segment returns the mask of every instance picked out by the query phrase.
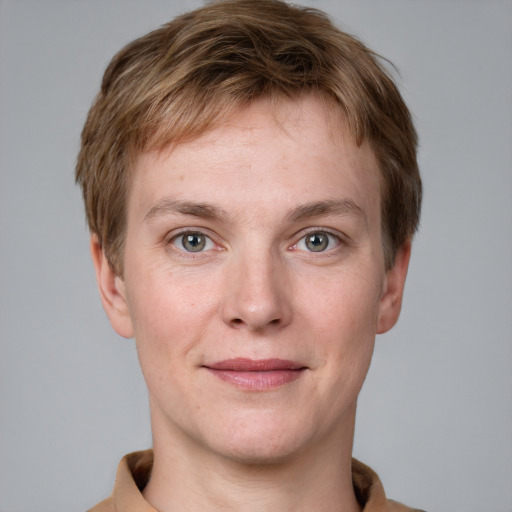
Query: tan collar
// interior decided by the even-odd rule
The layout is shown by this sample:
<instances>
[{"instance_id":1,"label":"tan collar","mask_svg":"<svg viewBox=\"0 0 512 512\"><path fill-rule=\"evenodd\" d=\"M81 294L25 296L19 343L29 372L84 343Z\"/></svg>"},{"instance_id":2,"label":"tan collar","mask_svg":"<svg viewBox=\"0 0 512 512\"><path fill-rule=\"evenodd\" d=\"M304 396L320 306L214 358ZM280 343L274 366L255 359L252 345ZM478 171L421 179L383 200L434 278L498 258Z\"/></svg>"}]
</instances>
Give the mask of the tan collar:
<instances>
[{"instance_id":1,"label":"tan collar","mask_svg":"<svg viewBox=\"0 0 512 512\"><path fill-rule=\"evenodd\" d=\"M96 507L90 512L108 510L104 505L113 505L115 510L119 512L157 512L143 497L141 491L148 482L151 472L153 461L153 454L152 450L130 453L122 459L119 465L116 478L116 483L111 498L97 508ZM363 508L363 512L405 512L414 510L398 503L387 499L380 479L373 470L355 459L352 459L352 473L353 483L357 499Z\"/></svg>"}]
</instances>

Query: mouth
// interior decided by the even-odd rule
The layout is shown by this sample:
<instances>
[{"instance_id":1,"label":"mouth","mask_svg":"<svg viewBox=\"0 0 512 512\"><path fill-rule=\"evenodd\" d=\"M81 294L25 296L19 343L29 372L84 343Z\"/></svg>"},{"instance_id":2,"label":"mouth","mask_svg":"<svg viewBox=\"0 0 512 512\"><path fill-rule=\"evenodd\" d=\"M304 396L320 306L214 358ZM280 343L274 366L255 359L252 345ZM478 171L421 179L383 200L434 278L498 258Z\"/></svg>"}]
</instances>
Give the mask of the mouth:
<instances>
[{"instance_id":1,"label":"mouth","mask_svg":"<svg viewBox=\"0 0 512 512\"><path fill-rule=\"evenodd\" d=\"M211 364L203 365L210 373L223 381L243 389L257 391L269 390L275 388L288 384L300 378L307 368L303 365L289 360L275 359L256 360L243 358L235 358L216 362Z\"/></svg>"}]
</instances>

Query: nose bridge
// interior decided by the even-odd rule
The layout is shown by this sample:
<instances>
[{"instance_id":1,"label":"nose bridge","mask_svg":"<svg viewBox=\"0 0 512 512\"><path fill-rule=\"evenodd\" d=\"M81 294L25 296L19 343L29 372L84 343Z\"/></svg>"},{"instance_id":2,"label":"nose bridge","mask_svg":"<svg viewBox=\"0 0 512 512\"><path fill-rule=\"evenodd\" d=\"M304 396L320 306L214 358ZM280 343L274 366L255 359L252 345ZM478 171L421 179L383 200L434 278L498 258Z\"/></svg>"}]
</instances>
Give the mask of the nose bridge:
<instances>
[{"instance_id":1,"label":"nose bridge","mask_svg":"<svg viewBox=\"0 0 512 512\"><path fill-rule=\"evenodd\" d=\"M253 331L260 331L272 326L276 327L286 325L291 320L291 309L286 288L286 277L282 261L277 251L270 247L255 244L251 247L246 247L233 256L226 279L226 293L224 298L223 313L224 321L237 328L246 328Z\"/></svg>"}]
</instances>

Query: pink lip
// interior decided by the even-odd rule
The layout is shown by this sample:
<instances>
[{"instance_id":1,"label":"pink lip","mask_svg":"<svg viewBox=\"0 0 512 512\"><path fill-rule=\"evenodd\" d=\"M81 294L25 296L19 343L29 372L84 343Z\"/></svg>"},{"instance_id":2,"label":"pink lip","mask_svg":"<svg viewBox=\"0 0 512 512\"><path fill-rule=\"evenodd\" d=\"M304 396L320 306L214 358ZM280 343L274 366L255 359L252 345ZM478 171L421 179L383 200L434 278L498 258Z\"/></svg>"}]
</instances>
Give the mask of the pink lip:
<instances>
[{"instance_id":1,"label":"pink lip","mask_svg":"<svg viewBox=\"0 0 512 512\"><path fill-rule=\"evenodd\" d=\"M279 359L275 359L255 360L243 358L236 358L205 365L204 367L217 377L224 381L232 384L238 387L251 390L266 390L278 387L294 381L301 376L306 367L298 363L291 361Z\"/></svg>"}]
</instances>

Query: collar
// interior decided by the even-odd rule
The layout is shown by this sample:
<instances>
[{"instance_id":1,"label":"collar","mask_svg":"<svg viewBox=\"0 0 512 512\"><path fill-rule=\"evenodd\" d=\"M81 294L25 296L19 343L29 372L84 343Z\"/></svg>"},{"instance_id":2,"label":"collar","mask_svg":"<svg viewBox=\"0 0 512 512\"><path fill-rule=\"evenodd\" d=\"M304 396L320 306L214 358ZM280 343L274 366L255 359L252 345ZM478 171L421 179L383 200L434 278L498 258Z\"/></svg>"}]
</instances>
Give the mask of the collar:
<instances>
[{"instance_id":1,"label":"collar","mask_svg":"<svg viewBox=\"0 0 512 512\"><path fill-rule=\"evenodd\" d=\"M147 450L128 454L122 459L118 468L114 489L110 500L117 511L130 512L157 512L143 497L141 492L149 480L153 463L153 450ZM413 510L398 503L387 499L381 482L378 476L372 469L355 459L352 459L352 478L356 496L364 512L412 512Z\"/></svg>"}]
</instances>

